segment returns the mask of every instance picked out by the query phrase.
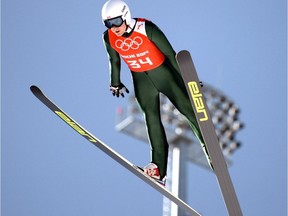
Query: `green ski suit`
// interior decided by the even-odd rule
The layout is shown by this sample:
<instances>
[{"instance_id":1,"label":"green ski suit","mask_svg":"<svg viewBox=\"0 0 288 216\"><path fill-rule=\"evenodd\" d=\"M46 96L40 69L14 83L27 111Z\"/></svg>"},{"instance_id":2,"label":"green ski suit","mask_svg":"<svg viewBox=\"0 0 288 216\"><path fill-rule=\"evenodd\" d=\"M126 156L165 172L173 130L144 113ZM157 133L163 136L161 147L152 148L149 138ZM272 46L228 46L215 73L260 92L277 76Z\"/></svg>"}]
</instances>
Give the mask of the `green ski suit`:
<instances>
[{"instance_id":1,"label":"green ski suit","mask_svg":"<svg viewBox=\"0 0 288 216\"><path fill-rule=\"evenodd\" d=\"M175 58L176 54L163 32L153 23L146 20L145 25L146 34L149 40L153 42L164 55L165 59L161 66L151 70L142 72L135 72L131 71L134 87L135 95L139 105L144 115L149 139L151 147L151 161L157 165L160 171L161 179L166 175L168 154L168 144L163 125L161 121L159 95L161 93L168 97L169 99L174 105L187 119L195 135L199 140L204 148L204 142L199 128L183 81ZM110 64L111 86L116 86L121 84L120 75L121 60L118 52L110 45L108 30L103 33L103 39L105 47L107 51ZM134 29L128 34L126 33L118 38L129 38Z\"/></svg>"}]
</instances>

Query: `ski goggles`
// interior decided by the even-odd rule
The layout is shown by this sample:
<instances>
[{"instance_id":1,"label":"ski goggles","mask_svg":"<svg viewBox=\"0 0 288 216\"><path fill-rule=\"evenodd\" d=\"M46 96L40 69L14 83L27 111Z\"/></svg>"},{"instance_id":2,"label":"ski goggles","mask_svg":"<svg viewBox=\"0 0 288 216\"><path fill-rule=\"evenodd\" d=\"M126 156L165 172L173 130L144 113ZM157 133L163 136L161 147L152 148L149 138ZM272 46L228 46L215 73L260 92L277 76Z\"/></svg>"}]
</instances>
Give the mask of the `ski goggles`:
<instances>
[{"instance_id":1,"label":"ski goggles","mask_svg":"<svg viewBox=\"0 0 288 216\"><path fill-rule=\"evenodd\" d=\"M104 20L104 23L107 28L110 29L114 26L117 27L119 27L123 24L124 20L123 21L122 16L118 16L120 17L116 17L111 19Z\"/></svg>"}]
</instances>

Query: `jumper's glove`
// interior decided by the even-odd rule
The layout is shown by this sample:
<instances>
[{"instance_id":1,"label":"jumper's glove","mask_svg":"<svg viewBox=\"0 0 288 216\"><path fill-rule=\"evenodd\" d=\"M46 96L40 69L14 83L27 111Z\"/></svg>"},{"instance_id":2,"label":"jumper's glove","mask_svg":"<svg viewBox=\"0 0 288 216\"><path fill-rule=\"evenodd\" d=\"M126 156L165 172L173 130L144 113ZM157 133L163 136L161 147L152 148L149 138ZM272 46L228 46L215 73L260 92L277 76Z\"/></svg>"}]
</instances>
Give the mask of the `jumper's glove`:
<instances>
[{"instance_id":1,"label":"jumper's glove","mask_svg":"<svg viewBox=\"0 0 288 216\"><path fill-rule=\"evenodd\" d=\"M202 81L199 81L199 84L202 88L204 86Z\"/></svg>"},{"instance_id":2,"label":"jumper's glove","mask_svg":"<svg viewBox=\"0 0 288 216\"><path fill-rule=\"evenodd\" d=\"M110 91L111 91L113 96L115 96L119 97L120 94L123 98L124 96L123 89L128 95L129 91L126 87L126 86L121 83L119 85L115 86L110 85Z\"/></svg>"}]
</instances>

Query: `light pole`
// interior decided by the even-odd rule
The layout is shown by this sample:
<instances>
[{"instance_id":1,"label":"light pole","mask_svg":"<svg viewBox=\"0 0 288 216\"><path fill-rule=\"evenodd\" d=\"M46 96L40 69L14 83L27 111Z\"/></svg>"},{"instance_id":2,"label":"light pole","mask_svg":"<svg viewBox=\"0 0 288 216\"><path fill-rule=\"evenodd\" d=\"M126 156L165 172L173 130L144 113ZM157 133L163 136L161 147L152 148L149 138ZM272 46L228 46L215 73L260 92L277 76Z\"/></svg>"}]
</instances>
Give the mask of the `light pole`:
<instances>
[{"instance_id":1,"label":"light pole","mask_svg":"<svg viewBox=\"0 0 288 216\"><path fill-rule=\"evenodd\" d=\"M169 152L167 172L167 179L166 188L183 200L186 201L186 178L186 166L187 162L191 162L204 168L211 170L200 144L196 139L184 117L179 112L165 96L161 95L161 118L166 131L167 139L169 143ZM232 162L231 159L231 155L241 146L240 142L236 140L236 132L243 128L243 124L238 120L239 108L235 103L220 91L205 83L202 90L209 108L222 151L224 156L229 166ZM148 143L146 129L142 113L139 109L134 99L134 96L129 96L127 107L123 108L118 107L117 114L117 120L116 129L121 132L125 133L136 138L144 141ZM163 216L186 216L184 212L168 199L164 197L163 202Z\"/></svg>"}]
</instances>

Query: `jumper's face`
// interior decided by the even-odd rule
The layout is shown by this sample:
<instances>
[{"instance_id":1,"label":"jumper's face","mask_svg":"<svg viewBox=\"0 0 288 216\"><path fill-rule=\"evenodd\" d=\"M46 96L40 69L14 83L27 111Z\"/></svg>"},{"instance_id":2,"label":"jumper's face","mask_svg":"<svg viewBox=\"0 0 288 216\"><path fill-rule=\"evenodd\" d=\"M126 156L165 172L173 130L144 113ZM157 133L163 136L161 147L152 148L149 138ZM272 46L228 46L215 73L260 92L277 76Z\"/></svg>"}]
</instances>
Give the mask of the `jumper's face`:
<instances>
[{"instance_id":1,"label":"jumper's face","mask_svg":"<svg viewBox=\"0 0 288 216\"><path fill-rule=\"evenodd\" d=\"M118 27L114 26L111 28L112 32L118 36L122 36L125 32L127 28L126 24L124 21L121 26Z\"/></svg>"}]
</instances>

